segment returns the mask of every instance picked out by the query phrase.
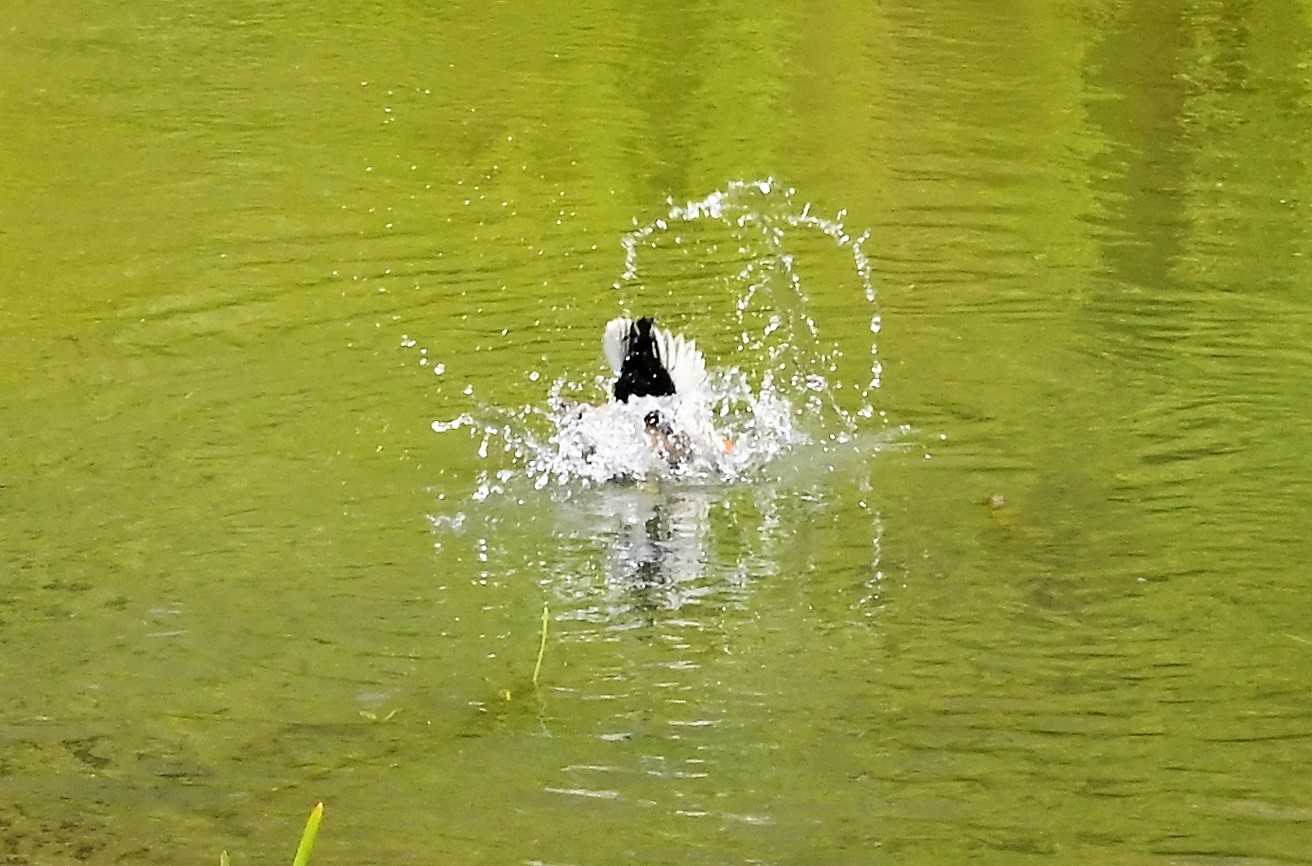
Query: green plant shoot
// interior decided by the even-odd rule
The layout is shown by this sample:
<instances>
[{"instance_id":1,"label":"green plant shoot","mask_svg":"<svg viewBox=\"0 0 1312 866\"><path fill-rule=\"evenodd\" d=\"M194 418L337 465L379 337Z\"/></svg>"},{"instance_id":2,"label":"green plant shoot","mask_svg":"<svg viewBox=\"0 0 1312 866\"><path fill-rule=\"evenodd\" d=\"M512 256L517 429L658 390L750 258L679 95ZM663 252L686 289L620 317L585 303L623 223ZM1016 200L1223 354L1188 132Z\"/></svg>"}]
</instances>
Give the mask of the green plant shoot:
<instances>
[{"instance_id":1,"label":"green plant shoot","mask_svg":"<svg viewBox=\"0 0 1312 866\"><path fill-rule=\"evenodd\" d=\"M311 812L306 824L292 866L306 866L315 840L324 809L323 803L319 802Z\"/></svg>"},{"instance_id":2,"label":"green plant shoot","mask_svg":"<svg viewBox=\"0 0 1312 866\"><path fill-rule=\"evenodd\" d=\"M549 608L547 604L544 604L541 619L541 637L539 650L532 678L532 683L535 688L537 687L547 641L549 618Z\"/></svg>"}]
</instances>

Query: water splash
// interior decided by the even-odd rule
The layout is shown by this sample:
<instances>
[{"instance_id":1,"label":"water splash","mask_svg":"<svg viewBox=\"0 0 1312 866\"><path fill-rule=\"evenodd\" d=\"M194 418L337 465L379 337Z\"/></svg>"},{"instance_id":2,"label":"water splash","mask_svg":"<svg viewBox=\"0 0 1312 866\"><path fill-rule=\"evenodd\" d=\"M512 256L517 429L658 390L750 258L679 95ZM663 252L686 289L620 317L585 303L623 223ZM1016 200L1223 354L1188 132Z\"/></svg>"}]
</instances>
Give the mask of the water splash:
<instances>
[{"instance_id":1,"label":"water splash","mask_svg":"<svg viewBox=\"0 0 1312 866\"><path fill-rule=\"evenodd\" d=\"M579 380L566 373L552 383L542 403L507 409L475 398L476 408L455 418L432 422L436 433L468 430L485 465L471 498L477 502L520 485L565 490L595 486L616 480L664 480L696 485L729 483L763 477L803 447L834 449L847 446L878 415L872 401L883 374L875 343L881 325L866 244L870 233L853 234L843 225L844 211L832 219L813 215L810 204L797 204L796 191L768 180L732 182L701 199L678 204L669 199L666 214L621 236L625 265L614 287L618 308L637 315L657 312L665 326L695 339L708 355L707 393L687 398L699 400L718 447L704 448L688 460L671 463L654 450L644 433L645 401L605 405L610 382L600 374ZM818 322L802 276L816 258L834 258L814 243L819 240L851 262L840 269L859 291L870 329L861 347L866 360L850 362L826 326L851 334L849 322ZM710 275L696 292L688 289L688 261L694 270ZM643 264L649 262L656 273L650 285ZM598 320L596 334L599 342L604 319Z\"/></svg>"},{"instance_id":2,"label":"water splash","mask_svg":"<svg viewBox=\"0 0 1312 866\"><path fill-rule=\"evenodd\" d=\"M780 186L772 177L763 180L733 181L703 198L678 205L669 198L667 215L624 235L621 242L625 252L624 270L615 287L618 291L639 280L639 258L642 247L659 248L661 239L668 236L678 246L684 242L677 229L680 224L709 221L730 228L744 262L730 281L742 288L734 307L737 322L744 325L752 308L775 312L759 331L759 341L752 341L748 328L741 333L744 348L756 346L766 349L772 360L798 360L780 357L800 342L822 340L817 324L807 309L809 299L796 265L796 255L791 246L800 234L823 235L850 255L855 275L867 305L870 337L869 378L860 394L866 401L882 381L882 364L877 353L876 338L882 327L870 261L864 247L870 236L868 229L853 237L843 222L847 212L841 211L832 219L812 214L810 202L797 206L795 188ZM791 333L793 340L767 340L782 329ZM833 361L832 354L821 352L818 361ZM866 402L862 415L868 418L873 410ZM783 276L783 288L778 287L775 274ZM829 369L834 365L825 362L821 369Z\"/></svg>"}]
</instances>

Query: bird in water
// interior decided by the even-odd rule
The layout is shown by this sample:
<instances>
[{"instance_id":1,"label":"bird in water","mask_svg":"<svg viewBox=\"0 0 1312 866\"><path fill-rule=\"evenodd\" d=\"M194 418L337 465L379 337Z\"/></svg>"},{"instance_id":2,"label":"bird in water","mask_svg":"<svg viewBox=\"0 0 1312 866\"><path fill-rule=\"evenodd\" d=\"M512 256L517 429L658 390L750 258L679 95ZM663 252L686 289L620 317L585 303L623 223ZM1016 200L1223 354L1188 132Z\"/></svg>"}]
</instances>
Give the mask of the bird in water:
<instances>
[{"instance_id":1,"label":"bird in water","mask_svg":"<svg viewBox=\"0 0 1312 866\"><path fill-rule=\"evenodd\" d=\"M660 328L648 316L634 320L622 316L606 324L603 339L603 351L616 378L613 388L614 400L626 404L635 398L657 398L660 405L648 411L643 418L646 435L656 452L674 467L697 457L714 460L732 449L730 443L714 432L707 403L707 378L704 358L694 342Z\"/></svg>"}]
</instances>

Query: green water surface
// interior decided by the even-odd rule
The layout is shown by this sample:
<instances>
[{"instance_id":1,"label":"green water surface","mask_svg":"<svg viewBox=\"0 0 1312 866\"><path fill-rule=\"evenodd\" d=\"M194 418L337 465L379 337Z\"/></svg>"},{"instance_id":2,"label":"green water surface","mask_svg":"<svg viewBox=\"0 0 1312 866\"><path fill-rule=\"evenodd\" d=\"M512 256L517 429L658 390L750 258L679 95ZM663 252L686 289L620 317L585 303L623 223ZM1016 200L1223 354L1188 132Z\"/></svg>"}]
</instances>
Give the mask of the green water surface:
<instances>
[{"instance_id":1,"label":"green water surface","mask_svg":"<svg viewBox=\"0 0 1312 866\"><path fill-rule=\"evenodd\" d=\"M1312 366L1312 10L1305 2L1115 2L285 4L281 3L18 3L0 21L0 846L5 863L72 863L287 862L310 807L326 802L315 864L1312 863L1312 595L1308 591ZM598 333L624 300L679 324L720 364L731 349L742 249L672 238L625 280L624 234L739 181L769 179L866 240L877 307L866 301L847 248L801 232L787 246L820 336L863 364L873 350L882 374L856 448L801 447L757 478L725 486L477 491L515 458L429 424L486 406L544 405L550 381L601 372ZM544 603L551 617L540 683L531 684Z\"/></svg>"}]
</instances>

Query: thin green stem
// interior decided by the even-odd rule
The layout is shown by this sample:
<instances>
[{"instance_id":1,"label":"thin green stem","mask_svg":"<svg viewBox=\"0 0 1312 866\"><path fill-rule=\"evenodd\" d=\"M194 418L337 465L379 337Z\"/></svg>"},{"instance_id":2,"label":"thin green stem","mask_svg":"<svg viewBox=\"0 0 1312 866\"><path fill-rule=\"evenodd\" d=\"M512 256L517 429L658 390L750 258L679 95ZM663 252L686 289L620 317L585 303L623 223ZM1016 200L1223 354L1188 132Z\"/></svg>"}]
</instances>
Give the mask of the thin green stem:
<instances>
[{"instance_id":1,"label":"thin green stem","mask_svg":"<svg viewBox=\"0 0 1312 866\"><path fill-rule=\"evenodd\" d=\"M540 673L547 642L549 618L549 610L548 605L544 603L541 620L541 637L539 650L532 678L532 682L535 688L538 686L539 678Z\"/></svg>"}]
</instances>

